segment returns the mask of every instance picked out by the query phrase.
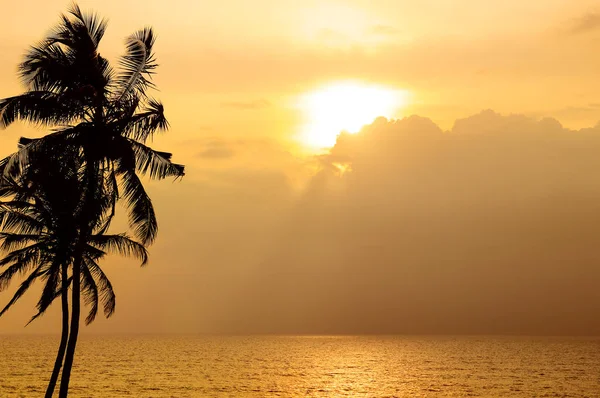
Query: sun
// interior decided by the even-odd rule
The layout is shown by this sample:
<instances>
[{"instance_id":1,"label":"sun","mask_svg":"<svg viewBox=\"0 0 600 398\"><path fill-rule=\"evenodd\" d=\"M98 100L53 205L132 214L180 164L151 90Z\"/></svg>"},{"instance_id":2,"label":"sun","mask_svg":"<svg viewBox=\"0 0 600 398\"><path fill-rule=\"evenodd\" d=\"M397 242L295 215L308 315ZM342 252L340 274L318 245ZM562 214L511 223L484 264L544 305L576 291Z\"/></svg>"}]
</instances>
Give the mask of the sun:
<instances>
[{"instance_id":1,"label":"sun","mask_svg":"<svg viewBox=\"0 0 600 398\"><path fill-rule=\"evenodd\" d=\"M305 95L300 98L300 106L305 115L306 122L300 134L300 139L305 145L316 148L323 148L333 146L339 133L343 131L351 133L356 133L365 125L370 123L379 116L391 118L408 103L408 92L404 90L392 89L381 86L369 85L357 82L341 82L328 85Z\"/></svg>"}]
</instances>

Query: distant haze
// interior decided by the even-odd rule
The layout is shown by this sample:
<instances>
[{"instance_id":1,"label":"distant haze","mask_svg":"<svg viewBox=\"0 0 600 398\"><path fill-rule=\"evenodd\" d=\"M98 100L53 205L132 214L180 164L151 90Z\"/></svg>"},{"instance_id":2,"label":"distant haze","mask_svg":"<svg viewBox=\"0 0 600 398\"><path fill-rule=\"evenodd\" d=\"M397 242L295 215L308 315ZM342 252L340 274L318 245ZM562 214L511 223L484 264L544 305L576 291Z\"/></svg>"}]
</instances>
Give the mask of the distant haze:
<instances>
[{"instance_id":1,"label":"distant haze","mask_svg":"<svg viewBox=\"0 0 600 398\"><path fill-rule=\"evenodd\" d=\"M311 25L298 22L322 2L250 2L230 0L222 3L245 14L243 21L222 7L181 0L176 8L157 1L100 2L81 1L82 8L93 8L110 19L105 51L110 58L120 54L123 36L147 24L157 28L158 84L172 130L154 141L155 149L173 151L175 162L187 164L183 181L148 183L161 226L146 269L115 257L103 263L117 293L117 311L111 320L99 319L82 332L191 333L288 333L567 334L600 335L600 124L600 53L597 48L600 26L596 1L501 2L495 8L481 1L425 1L422 9L394 2L348 1L344 13L336 12L339 3L328 2L322 15L346 15L347 25L326 16ZM295 97L319 84L349 77L412 91L414 102L397 114L398 120L378 119L355 135L342 134L333 148L315 154L294 140L304 118L290 105ZM1 23L0 98L20 93L15 68L27 46L40 39L68 4L62 1L9 4L10 21ZM0 333L59 331L58 307L24 330L37 298L33 291L0 320ZM38 136L46 131L17 124L0 133L1 156L15 150L19 135ZM0 304L7 301L17 285L0 294Z\"/></svg>"}]
</instances>

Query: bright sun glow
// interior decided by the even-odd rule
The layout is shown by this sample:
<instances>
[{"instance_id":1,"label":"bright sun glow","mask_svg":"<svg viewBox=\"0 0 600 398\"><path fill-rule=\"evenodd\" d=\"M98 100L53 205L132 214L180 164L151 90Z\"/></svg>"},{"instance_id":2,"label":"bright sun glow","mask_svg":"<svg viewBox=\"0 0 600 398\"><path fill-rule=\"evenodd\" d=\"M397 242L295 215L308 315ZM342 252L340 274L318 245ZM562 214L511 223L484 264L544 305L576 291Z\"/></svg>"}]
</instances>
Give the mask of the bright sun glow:
<instances>
[{"instance_id":1,"label":"bright sun glow","mask_svg":"<svg viewBox=\"0 0 600 398\"><path fill-rule=\"evenodd\" d=\"M320 148L334 146L337 137L342 130L351 133L356 133L365 125L370 123L376 118L380 116L391 118L400 109L406 106L408 102L408 91L398 90L352 82L345 82L330 85L302 97L300 105L306 114L306 123L301 134L301 141L310 146Z\"/></svg>"}]
</instances>

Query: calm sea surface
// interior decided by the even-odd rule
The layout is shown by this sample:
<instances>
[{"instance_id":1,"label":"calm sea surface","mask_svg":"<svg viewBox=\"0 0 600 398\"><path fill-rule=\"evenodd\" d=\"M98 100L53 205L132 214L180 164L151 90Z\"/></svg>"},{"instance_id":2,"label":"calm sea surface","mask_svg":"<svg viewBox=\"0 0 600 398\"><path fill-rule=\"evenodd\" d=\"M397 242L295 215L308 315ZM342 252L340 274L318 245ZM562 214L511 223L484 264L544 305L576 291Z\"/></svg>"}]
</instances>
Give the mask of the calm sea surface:
<instances>
[{"instance_id":1,"label":"calm sea surface","mask_svg":"<svg viewBox=\"0 0 600 398\"><path fill-rule=\"evenodd\" d=\"M84 336L79 344L72 381L71 397L382 397L600 397L600 338L426 337L246 337ZM0 397L41 397L53 363L59 337L39 336L0 336Z\"/></svg>"}]
</instances>

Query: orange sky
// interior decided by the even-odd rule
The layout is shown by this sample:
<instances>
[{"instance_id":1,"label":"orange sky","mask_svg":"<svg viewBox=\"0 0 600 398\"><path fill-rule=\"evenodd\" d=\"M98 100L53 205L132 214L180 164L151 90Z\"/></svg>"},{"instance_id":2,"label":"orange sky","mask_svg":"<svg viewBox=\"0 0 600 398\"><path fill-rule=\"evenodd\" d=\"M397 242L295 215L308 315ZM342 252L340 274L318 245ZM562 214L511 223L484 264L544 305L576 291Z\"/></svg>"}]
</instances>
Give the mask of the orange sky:
<instances>
[{"instance_id":1,"label":"orange sky","mask_svg":"<svg viewBox=\"0 0 600 398\"><path fill-rule=\"evenodd\" d=\"M362 1L223 0L219 1L79 1L82 9L93 9L110 20L100 52L113 61L121 53L124 36L147 24L158 32L156 51L160 65L156 80L171 126L169 133L156 139L155 148L175 152L175 160L188 166L183 182L149 183L160 219L160 235L146 270L116 258L105 264L118 292L117 314L109 321L99 320L86 331L189 332L204 331L329 332L447 332L600 333L598 284L600 277L597 248L600 194L600 129L592 128L600 119L600 8L596 0L564 0L483 2L478 0ZM330 151L319 154L299 137L309 117L298 105L299 99L328 85L347 80L409 93L407 103L385 116L397 118L420 114L397 124L381 122L355 136L346 136ZM69 2L38 0L5 4L0 31L0 98L21 92L15 69L27 46L42 38ZM0 320L0 332L21 332L37 298L33 294ZM19 123L0 133L1 156L12 152L20 134L43 134ZM27 331L59 330L55 314L27 327Z\"/></svg>"}]
</instances>

